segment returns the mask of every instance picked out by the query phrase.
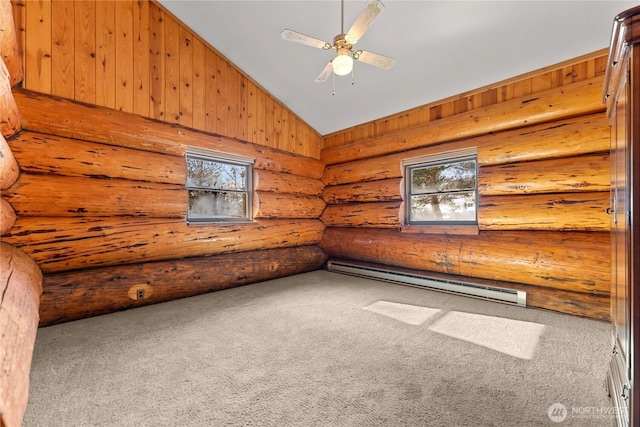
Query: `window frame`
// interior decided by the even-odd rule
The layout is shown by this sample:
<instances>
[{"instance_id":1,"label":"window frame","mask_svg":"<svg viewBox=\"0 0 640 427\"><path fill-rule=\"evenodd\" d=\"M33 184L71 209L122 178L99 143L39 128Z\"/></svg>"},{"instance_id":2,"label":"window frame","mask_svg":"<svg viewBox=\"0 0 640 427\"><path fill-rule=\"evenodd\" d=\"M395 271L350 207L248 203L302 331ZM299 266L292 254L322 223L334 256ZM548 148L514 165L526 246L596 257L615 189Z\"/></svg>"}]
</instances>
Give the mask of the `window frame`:
<instances>
[{"instance_id":1,"label":"window frame","mask_svg":"<svg viewBox=\"0 0 640 427\"><path fill-rule=\"evenodd\" d=\"M188 204L186 218L187 223L207 224L216 223L251 222L253 209L253 166L255 159L197 148L191 147L187 147L185 154L185 163L187 166L185 186L188 192L192 191L200 191L212 193L219 193L228 192L246 194L246 200L245 215L241 217L222 216L210 217L201 217L195 218L190 215L190 209ZM193 186L189 185L189 176L188 163L190 159L200 160L227 165L237 166L245 168L246 174L244 181L246 189L242 191L236 190L214 189L209 187ZM189 205L189 193L186 200Z\"/></svg>"},{"instance_id":2,"label":"window frame","mask_svg":"<svg viewBox=\"0 0 640 427\"><path fill-rule=\"evenodd\" d=\"M404 179L404 204L404 210L402 214L403 222L401 230L407 232L445 234L478 234L479 193L478 188L478 166L477 147L468 149L445 152L404 160L402 164ZM475 161L475 188L464 191L470 191L474 192L475 207L473 220L411 221L412 196L423 194L454 194L462 191L454 191L427 193L418 193L412 192L412 171L431 166L463 162L466 161Z\"/></svg>"}]
</instances>

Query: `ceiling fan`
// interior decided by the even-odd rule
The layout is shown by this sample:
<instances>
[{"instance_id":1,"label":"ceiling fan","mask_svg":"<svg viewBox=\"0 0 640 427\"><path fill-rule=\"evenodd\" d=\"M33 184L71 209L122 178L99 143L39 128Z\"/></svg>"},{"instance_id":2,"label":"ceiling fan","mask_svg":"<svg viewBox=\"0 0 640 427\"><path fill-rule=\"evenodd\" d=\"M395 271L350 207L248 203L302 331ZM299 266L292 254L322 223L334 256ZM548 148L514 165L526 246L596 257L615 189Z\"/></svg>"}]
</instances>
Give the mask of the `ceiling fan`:
<instances>
[{"instance_id":1,"label":"ceiling fan","mask_svg":"<svg viewBox=\"0 0 640 427\"><path fill-rule=\"evenodd\" d=\"M315 82L324 82L333 73L340 76L349 74L353 69L353 59L384 69L390 69L395 63L395 59L382 55L362 50L353 50L353 45L358 41L384 10L384 6L380 0L368 0L348 32L344 34L344 0L341 0L341 33L335 36L332 44L286 28L281 33L282 39L326 50L334 50L337 54L325 67L315 80Z\"/></svg>"}]
</instances>

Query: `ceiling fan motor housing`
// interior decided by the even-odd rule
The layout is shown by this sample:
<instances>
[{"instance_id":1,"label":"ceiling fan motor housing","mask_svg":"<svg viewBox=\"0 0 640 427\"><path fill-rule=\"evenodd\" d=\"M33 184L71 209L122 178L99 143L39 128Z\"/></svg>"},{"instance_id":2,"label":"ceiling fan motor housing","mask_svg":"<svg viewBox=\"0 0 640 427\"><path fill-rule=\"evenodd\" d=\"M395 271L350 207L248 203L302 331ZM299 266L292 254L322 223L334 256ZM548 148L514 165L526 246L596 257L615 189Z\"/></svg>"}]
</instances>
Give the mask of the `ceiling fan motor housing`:
<instances>
[{"instance_id":1,"label":"ceiling fan motor housing","mask_svg":"<svg viewBox=\"0 0 640 427\"><path fill-rule=\"evenodd\" d=\"M334 39L333 50L339 53L345 48L346 52L351 52L352 48L352 44L347 41L346 39L346 35L344 34L340 34L334 37Z\"/></svg>"}]
</instances>

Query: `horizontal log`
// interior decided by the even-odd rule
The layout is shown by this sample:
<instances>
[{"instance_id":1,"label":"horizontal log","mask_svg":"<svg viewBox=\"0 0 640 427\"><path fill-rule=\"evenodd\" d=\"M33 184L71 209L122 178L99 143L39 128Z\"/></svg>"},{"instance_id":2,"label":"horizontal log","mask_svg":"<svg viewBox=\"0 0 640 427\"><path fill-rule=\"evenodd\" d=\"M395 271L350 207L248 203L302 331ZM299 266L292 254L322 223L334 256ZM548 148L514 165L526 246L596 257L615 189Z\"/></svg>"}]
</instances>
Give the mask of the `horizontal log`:
<instances>
[{"instance_id":1,"label":"horizontal log","mask_svg":"<svg viewBox=\"0 0 640 427\"><path fill-rule=\"evenodd\" d=\"M65 218L19 217L11 230L3 237L3 241L20 247L34 259L45 273L79 269L219 254L252 250L313 245L320 241L325 226L317 219L292 219L276 220L264 219L242 223L188 224L183 220L103 218Z\"/></svg>"},{"instance_id":2,"label":"horizontal log","mask_svg":"<svg viewBox=\"0 0 640 427\"><path fill-rule=\"evenodd\" d=\"M42 133L154 152L183 156L188 146L215 151L221 153L242 156L255 159L254 168L299 175L317 179L322 177L324 164L319 160L244 141L191 129L175 124L170 124L123 112L20 89L14 89L14 95L22 115L22 124L24 129Z\"/></svg>"},{"instance_id":3,"label":"horizontal log","mask_svg":"<svg viewBox=\"0 0 640 427\"><path fill-rule=\"evenodd\" d=\"M328 165L342 163L410 150L416 148L498 132L583 115L605 111L601 99L603 77L597 77L591 79L481 108L421 125L400 130L392 133L322 150L321 159Z\"/></svg>"},{"instance_id":4,"label":"horizontal log","mask_svg":"<svg viewBox=\"0 0 640 427\"><path fill-rule=\"evenodd\" d=\"M351 228L327 228L319 245L329 257L346 258L395 266L494 280L506 281L546 287L575 292L584 292L592 294L607 295L610 289L610 244L609 233L582 232L502 231L481 232L478 236L455 236L431 235L426 240L422 234L406 234L393 230L378 230Z\"/></svg>"},{"instance_id":5,"label":"horizontal log","mask_svg":"<svg viewBox=\"0 0 640 427\"><path fill-rule=\"evenodd\" d=\"M321 269L325 261L325 255L316 245L288 248L260 250L212 256L107 267L45 275L40 309L41 317L40 326L44 326L176 299ZM139 300L137 292L131 297L131 288L145 290Z\"/></svg>"},{"instance_id":6,"label":"horizontal log","mask_svg":"<svg viewBox=\"0 0 640 427\"><path fill-rule=\"evenodd\" d=\"M402 164L404 160L419 157L431 155L457 148L462 148L469 147L464 143L457 143L448 144L446 150L441 147L428 147L424 149L415 150L404 153L399 153L362 160L328 166L323 177L323 181L326 187L332 186L381 180L386 179L401 178L403 174Z\"/></svg>"},{"instance_id":7,"label":"horizontal log","mask_svg":"<svg viewBox=\"0 0 640 427\"><path fill-rule=\"evenodd\" d=\"M397 228L402 224L399 216L400 202L395 201L393 202L378 202L356 203L337 205L328 205L320 218L323 223L329 227L361 227L384 228Z\"/></svg>"},{"instance_id":8,"label":"horizontal log","mask_svg":"<svg viewBox=\"0 0 640 427\"><path fill-rule=\"evenodd\" d=\"M4 426L20 426L27 405L29 390L29 376L39 317L39 298L42 291L42 274L36 263L23 252L12 246L0 241L0 312L0 358L2 365L0 372L0 423Z\"/></svg>"},{"instance_id":9,"label":"horizontal log","mask_svg":"<svg viewBox=\"0 0 640 427\"><path fill-rule=\"evenodd\" d=\"M324 186L323 182L319 179L310 178L301 176L255 169L253 173L254 190L264 192L285 193L301 195L318 196L322 194Z\"/></svg>"},{"instance_id":10,"label":"horizontal log","mask_svg":"<svg viewBox=\"0 0 640 427\"><path fill-rule=\"evenodd\" d=\"M10 75L3 61L0 61L0 134L6 138L8 138L18 133L21 128L21 115L11 90Z\"/></svg>"},{"instance_id":11,"label":"horizontal log","mask_svg":"<svg viewBox=\"0 0 640 427\"><path fill-rule=\"evenodd\" d=\"M258 191L254 193L254 218L306 218L315 219L319 218L325 206L325 203L320 196L295 195L296 194L265 192Z\"/></svg>"},{"instance_id":12,"label":"horizontal log","mask_svg":"<svg viewBox=\"0 0 640 427\"><path fill-rule=\"evenodd\" d=\"M33 132L24 131L8 142L23 172L81 177L114 178L148 182L176 184L184 185L186 181L186 162L183 156L169 155L79 140Z\"/></svg>"},{"instance_id":13,"label":"horizontal log","mask_svg":"<svg viewBox=\"0 0 640 427\"><path fill-rule=\"evenodd\" d=\"M610 227L610 219L606 211L610 204L609 197L609 192L545 194L510 196L481 196L478 210L478 224L480 230L545 230L608 231Z\"/></svg>"},{"instance_id":14,"label":"horizontal log","mask_svg":"<svg viewBox=\"0 0 640 427\"><path fill-rule=\"evenodd\" d=\"M12 205L18 216L37 216L44 217L67 216L129 216L167 218L186 218L188 202L188 194L183 185L147 183L137 181L68 177L52 175L34 175L22 173L15 184L4 192L3 196Z\"/></svg>"},{"instance_id":15,"label":"horizontal log","mask_svg":"<svg viewBox=\"0 0 640 427\"><path fill-rule=\"evenodd\" d=\"M567 119L530 127L521 128L506 132L501 132L472 139L478 148L478 162L480 166L547 159L579 156L581 155L608 151L610 147L610 130L609 121L604 111L595 114Z\"/></svg>"},{"instance_id":16,"label":"horizontal log","mask_svg":"<svg viewBox=\"0 0 640 427\"><path fill-rule=\"evenodd\" d=\"M594 192L592 193L575 193L504 196L481 196L478 208L478 224L480 230L544 230L609 231L609 217L606 213L609 203L609 192ZM368 202L328 205L320 218L327 227L356 227L397 228L401 226L403 220L400 216L400 202Z\"/></svg>"},{"instance_id":17,"label":"horizontal log","mask_svg":"<svg viewBox=\"0 0 640 427\"><path fill-rule=\"evenodd\" d=\"M0 236L4 234L12 227L16 220L15 212L10 204L4 199L0 197Z\"/></svg>"},{"instance_id":18,"label":"horizontal log","mask_svg":"<svg viewBox=\"0 0 640 427\"><path fill-rule=\"evenodd\" d=\"M481 195L499 195L545 193L610 191L609 154L597 154L577 157L515 163L483 167L478 170L478 190Z\"/></svg>"},{"instance_id":19,"label":"horizontal log","mask_svg":"<svg viewBox=\"0 0 640 427\"><path fill-rule=\"evenodd\" d=\"M6 66L9 73L11 86L15 86L23 80L23 70L21 54L18 47L13 16L12 2L8 0L2 0L0 3L0 55Z\"/></svg>"},{"instance_id":20,"label":"horizontal log","mask_svg":"<svg viewBox=\"0 0 640 427\"><path fill-rule=\"evenodd\" d=\"M402 183L401 177L380 180L326 187L323 193L323 198L327 204L341 204L355 202L369 202L400 201L403 190L401 187Z\"/></svg>"},{"instance_id":21,"label":"horizontal log","mask_svg":"<svg viewBox=\"0 0 640 427\"><path fill-rule=\"evenodd\" d=\"M325 171L323 181L327 186L402 177L402 161L438 154L476 147L478 154L478 165L485 166L523 161L543 160L561 158L571 158L588 154L601 153L609 150L609 130L604 113L535 126L433 146L388 155L328 166Z\"/></svg>"},{"instance_id":22,"label":"horizontal log","mask_svg":"<svg viewBox=\"0 0 640 427\"><path fill-rule=\"evenodd\" d=\"M5 190L15 183L18 178L20 172L18 164L12 150L3 136L0 133L0 191Z\"/></svg>"}]
</instances>

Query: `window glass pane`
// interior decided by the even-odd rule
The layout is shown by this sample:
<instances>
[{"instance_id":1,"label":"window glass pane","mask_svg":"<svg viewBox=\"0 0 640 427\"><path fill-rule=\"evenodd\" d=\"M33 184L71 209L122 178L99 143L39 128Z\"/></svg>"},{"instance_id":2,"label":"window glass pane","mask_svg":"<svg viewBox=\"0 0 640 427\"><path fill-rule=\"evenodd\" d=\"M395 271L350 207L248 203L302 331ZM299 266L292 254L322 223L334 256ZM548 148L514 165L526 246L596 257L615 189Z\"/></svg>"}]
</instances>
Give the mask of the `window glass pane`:
<instances>
[{"instance_id":1,"label":"window glass pane","mask_svg":"<svg viewBox=\"0 0 640 427\"><path fill-rule=\"evenodd\" d=\"M247 168L243 166L230 164L222 164L223 168L222 168L220 177L221 179L221 186L220 188L224 189L240 191L246 191L247 187L246 185L247 177Z\"/></svg>"},{"instance_id":2,"label":"window glass pane","mask_svg":"<svg viewBox=\"0 0 640 427\"><path fill-rule=\"evenodd\" d=\"M475 191L446 194L415 195L411 196L410 202L411 206L409 222L423 222L463 221L476 222L476 195Z\"/></svg>"},{"instance_id":3,"label":"window glass pane","mask_svg":"<svg viewBox=\"0 0 640 427\"><path fill-rule=\"evenodd\" d=\"M411 190L411 194L437 193L464 190L472 190L476 188L476 164L475 160L464 160L464 161L445 163L417 168L411 169Z\"/></svg>"},{"instance_id":4,"label":"window glass pane","mask_svg":"<svg viewBox=\"0 0 640 427\"><path fill-rule=\"evenodd\" d=\"M200 190L189 190L189 204L188 217L191 219L231 218L244 218L248 217L247 200L247 193L224 192Z\"/></svg>"},{"instance_id":5,"label":"window glass pane","mask_svg":"<svg viewBox=\"0 0 640 427\"><path fill-rule=\"evenodd\" d=\"M187 187L202 187L214 189L245 191L247 190L247 166L237 165L196 158L187 158L188 177L187 182Z\"/></svg>"}]
</instances>

